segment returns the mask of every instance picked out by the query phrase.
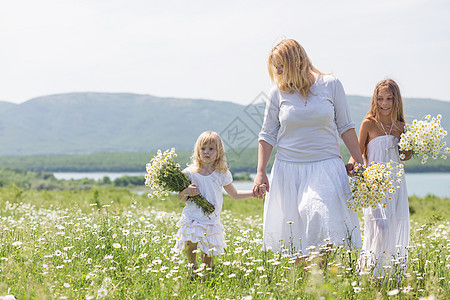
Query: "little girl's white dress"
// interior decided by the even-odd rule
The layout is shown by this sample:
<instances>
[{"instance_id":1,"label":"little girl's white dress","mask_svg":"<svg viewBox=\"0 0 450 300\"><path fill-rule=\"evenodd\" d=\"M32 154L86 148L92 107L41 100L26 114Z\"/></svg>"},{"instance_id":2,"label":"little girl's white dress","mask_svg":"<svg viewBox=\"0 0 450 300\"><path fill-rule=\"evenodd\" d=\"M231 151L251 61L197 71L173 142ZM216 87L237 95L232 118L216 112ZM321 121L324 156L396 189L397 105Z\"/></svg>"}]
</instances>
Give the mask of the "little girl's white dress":
<instances>
[{"instance_id":1,"label":"little girl's white dress","mask_svg":"<svg viewBox=\"0 0 450 300\"><path fill-rule=\"evenodd\" d=\"M373 268L373 274L376 276L383 276L387 273L392 273L396 270L402 270L406 268L407 256L407 248L409 244L410 225L408 197L404 173L400 178L401 182L394 181L394 185L399 187L392 196L392 200L386 199L386 209L380 204L374 209L370 207L363 210L365 225L361 261L364 268ZM399 139L391 135L383 135L375 138L368 143L367 148L367 163L374 162L387 162L392 161L400 163L399 152L397 146Z\"/></svg>"},{"instance_id":2,"label":"little girl's white dress","mask_svg":"<svg viewBox=\"0 0 450 300\"><path fill-rule=\"evenodd\" d=\"M200 207L191 201L187 201L182 213L181 219L177 224L179 229L176 235L176 241L175 248L179 250L183 250L187 241L197 243L202 252L210 256L222 254L227 246L225 242L224 232L224 228L220 221L220 214L223 204L223 198L222 187L232 183L232 176L229 170L223 173L215 171L209 175L205 176L186 168L183 172L189 176L189 180L196 185L202 196L215 206L214 212L209 215L205 215Z\"/></svg>"}]
</instances>

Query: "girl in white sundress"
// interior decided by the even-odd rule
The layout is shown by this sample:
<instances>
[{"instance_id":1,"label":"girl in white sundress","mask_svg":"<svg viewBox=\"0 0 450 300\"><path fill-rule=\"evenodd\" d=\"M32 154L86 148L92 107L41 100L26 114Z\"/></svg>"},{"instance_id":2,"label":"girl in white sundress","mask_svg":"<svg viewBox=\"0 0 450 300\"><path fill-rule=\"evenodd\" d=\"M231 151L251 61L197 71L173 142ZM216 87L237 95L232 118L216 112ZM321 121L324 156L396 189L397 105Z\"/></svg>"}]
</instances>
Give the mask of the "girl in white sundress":
<instances>
[{"instance_id":1,"label":"girl in white sundress","mask_svg":"<svg viewBox=\"0 0 450 300\"><path fill-rule=\"evenodd\" d=\"M361 259L362 267L373 270L374 276L384 276L388 270L393 270L388 273L395 272L394 268L405 269L407 260L407 248L409 244L410 225L408 197L404 175L400 177L401 183L397 183L400 187L393 196L391 200L386 199L386 207L380 204L374 209L370 207L363 210L364 214L364 235ZM387 162L392 161L400 163L401 159L406 160L411 158L411 152L400 153L397 145L404 130L405 123L402 100L398 85L390 78L377 83L372 99L370 109L360 127L359 140L360 147L367 164L374 162Z\"/></svg>"},{"instance_id":2,"label":"girl in white sundress","mask_svg":"<svg viewBox=\"0 0 450 300\"><path fill-rule=\"evenodd\" d=\"M338 135L342 138L350 153L358 163L363 163L354 125L351 119L348 103L342 84L335 76L323 74L313 67L303 47L293 39L282 41L271 50L268 62L269 75L276 84L271 90L266 106L264 120L259 137L258 168L254 183L254 192L262 183L267 186L267 194L264 208L263 249L277 252L285 248L293 257L301 257L308 254L312 248L324 245L345 245L353 249L361 248L361 236L357 214L352 210L347 208L347 200L352 197L345 165L339 152ZM266 174L267 165L274 146L278 148L269 180ZM348 165L348 172L354 165Z\"/></svg>"},{"instance_id":3,"label":"girl in white sundress","mask_svg":"<svg viewBox=\"0 0 450 300\"><path fill-rule=\"evenodd\" d=\"M223 202L222 186L232 199L244 199L253 197L253 191L237 191L232 183L232 176L226 165L225 153L222 141L220 137L216 132L206 131L199 136L195 145L191 165L182 171L188 175L192 184L184 190L179 193L178 197L180 201L186 202L186 206L183 210L181 219L178 223L179 230L176 237L177 241L175 247L179 250L185 249L188 260L192 267L195 268L197 264L196 258L197 248L200 248L202 255L202 262L209 266L212 266L212 257L224 253L226 246L224 235L224 228L220 221L220 214ZM189 196L194 196L200 194L207 200L215 206L215 211L209 215L205 215L201 209L191 201L187 201ZM261 186L260 190L254 195L261 195L265 194L265 186Z\"/></svg>"}]
</instances>

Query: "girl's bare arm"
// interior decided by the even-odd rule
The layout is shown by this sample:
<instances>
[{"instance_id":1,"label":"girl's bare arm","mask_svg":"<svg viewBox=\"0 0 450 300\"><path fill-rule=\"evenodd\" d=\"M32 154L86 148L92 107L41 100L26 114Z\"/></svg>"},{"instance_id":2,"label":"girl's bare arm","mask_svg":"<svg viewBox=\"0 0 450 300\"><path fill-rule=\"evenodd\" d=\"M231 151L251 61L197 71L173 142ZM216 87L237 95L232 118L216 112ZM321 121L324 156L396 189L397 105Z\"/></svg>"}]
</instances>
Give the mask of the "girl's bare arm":
<instances>
[{"instance_id":1,"label":"girl's bare arm","mask_svg":"<svg viewBox=\"0 0 450 300\"><path fill-rule=\"evenodd\" d=\"M231 198L238 200L246 199L248 198L252 198L254 194L252 190L241 191L237 191L233 184L231 183L223 187L225 190ZM266 191L266 187L264 183L263 185L259 186L258 194L260 195L264 195Z\"/></svg>"}]
</instances>

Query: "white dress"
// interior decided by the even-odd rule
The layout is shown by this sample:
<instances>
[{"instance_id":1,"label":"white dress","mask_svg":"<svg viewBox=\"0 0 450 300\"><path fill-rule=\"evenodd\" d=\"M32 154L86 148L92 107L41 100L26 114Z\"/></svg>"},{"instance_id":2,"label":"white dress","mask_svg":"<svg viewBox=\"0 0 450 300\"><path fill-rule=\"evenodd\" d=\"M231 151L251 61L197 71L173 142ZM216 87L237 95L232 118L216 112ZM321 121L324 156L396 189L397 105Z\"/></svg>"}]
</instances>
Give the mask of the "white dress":
<instances>
[{"instance_id":1,"label":"white dress","mask_svg":"<svg viewBox=\"0 0 450 300\"><path fill-rule=\"evenodd\" d=\"M312 95L306 100L298 94L288 94L280 92L275 86L272 90L266 108L265 117L259 139L277 147L276 158L269 178L270 190L266 197L264 209L263 250L284 251L294 256L302 254L307 255L312 248L327 244L346 245L353 249L361 247L361 234L357 215L353 210L347 209L347 200L352 197L345 165L340 155L337 137L355 125L351 120L347 100L342 86L336 77L328 75L320 75L311 89Z\"/></svg>"},{"instance_id":2,"label":"white dress","mask_svg":"<svg viewBox=\"0 0 450 300\"><path fill-rule=\"evenodd\" d=\"M179 228L176 237L176 241L175 248L179 250L183 250L187 241L197 243L202 252L210 256L222 254L227 246L225 242L224 233L224 228L220 221L220 214L223 204L223 198L222 187L232 183L232 176L229 170L223 173L215 171L209 175L205 176L186 168L183 172L188 174L190 182L195 184L202 196L215 206L215 211L209 215L205 215L201 209L194 203L190 201L186 201L186 205L183 210L181 220L176 224Z\"/></svg>"},{"instance_id":3,"label":"white dress","mask_svg":"<svg viewBox=\"0 0 450 300\"><path fill-rule=\"evenodd\" d=\"M405 269L407 258L407 248L409 244L410 228L408 197L405 178L403 174L400 178L402 183L395 182L393 183L399 186L391 200L386 200L386 209L380 203L375 209L367 208L363 210L365 224L364 229L363 250L361 258L364 267L374 268L374 276L384 276L388 271L395 272L395 269ZM389 134L373 138L367 145L367 163L374 162L387 162L392 161L401 163L397 146L399 139Z\"/></svg>"}]
</instances>

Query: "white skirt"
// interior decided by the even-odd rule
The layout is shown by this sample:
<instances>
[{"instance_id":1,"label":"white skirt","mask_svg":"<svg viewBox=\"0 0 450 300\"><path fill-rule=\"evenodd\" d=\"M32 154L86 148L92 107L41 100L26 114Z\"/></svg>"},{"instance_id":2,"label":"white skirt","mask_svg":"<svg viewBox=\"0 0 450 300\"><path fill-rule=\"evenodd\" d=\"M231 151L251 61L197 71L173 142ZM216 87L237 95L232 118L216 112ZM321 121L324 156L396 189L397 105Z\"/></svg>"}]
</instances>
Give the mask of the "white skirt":
<instances>
[{"instance_id":1,"label":"white skirt","mask_svg":"<svg viewBox=\"0 0 450 300\"><path fill-rule=\"evenodd\" d=\"M326 160L308 163L293 163L275 160L270 177L270 191L266 196L264 211L263 246L264 250L271 250L277 252L283 249L291 255L308 254L313 247L330 244L345 245L352 249L361 248L361 236L359 223L357 215L353 210L347 208L347 200L352 197L345 166L342 160L338 158L332 158Z\"/></svg>"},{"instance_id":2,"label":"white skirt","mask_svg":"<svg viewBox=\"0 0 450 300\"><path fill-rule=\"evenodd\" d=\"M376 209L368 208L364 209L364 217L365 221L364 232L364 241L360 261L360 267L371 270L373 275L379 277L397 273L402 275L407 266L407 248L409 244L410 224L408 203L406 195L406 201L401 201L402 194L406 193L406 189L399 189L396 195L401 195L399 198L395 196L392 201L387 200L387 205L385 209L379 204ZM399 214L394 213L399 211Z\"/></svg>"},{"instance_id":3,"label":"white skirt","mask_svg":"<svg viewBox=\"0 0 450 300\"><path fill-rule=\"evenodd\" d=\"M176 241L175 248L180 251L184 249L187 241L194 243L198 243L197 246L201 251L209 256L213 256L223 254L225 249L227 246L225 242L223 225L219 222L212 224L202 224L196 220L191 219L184 215L182 215L182 219L176 224L179 228L176 237Z\"/></svg>"}]
</instances>

